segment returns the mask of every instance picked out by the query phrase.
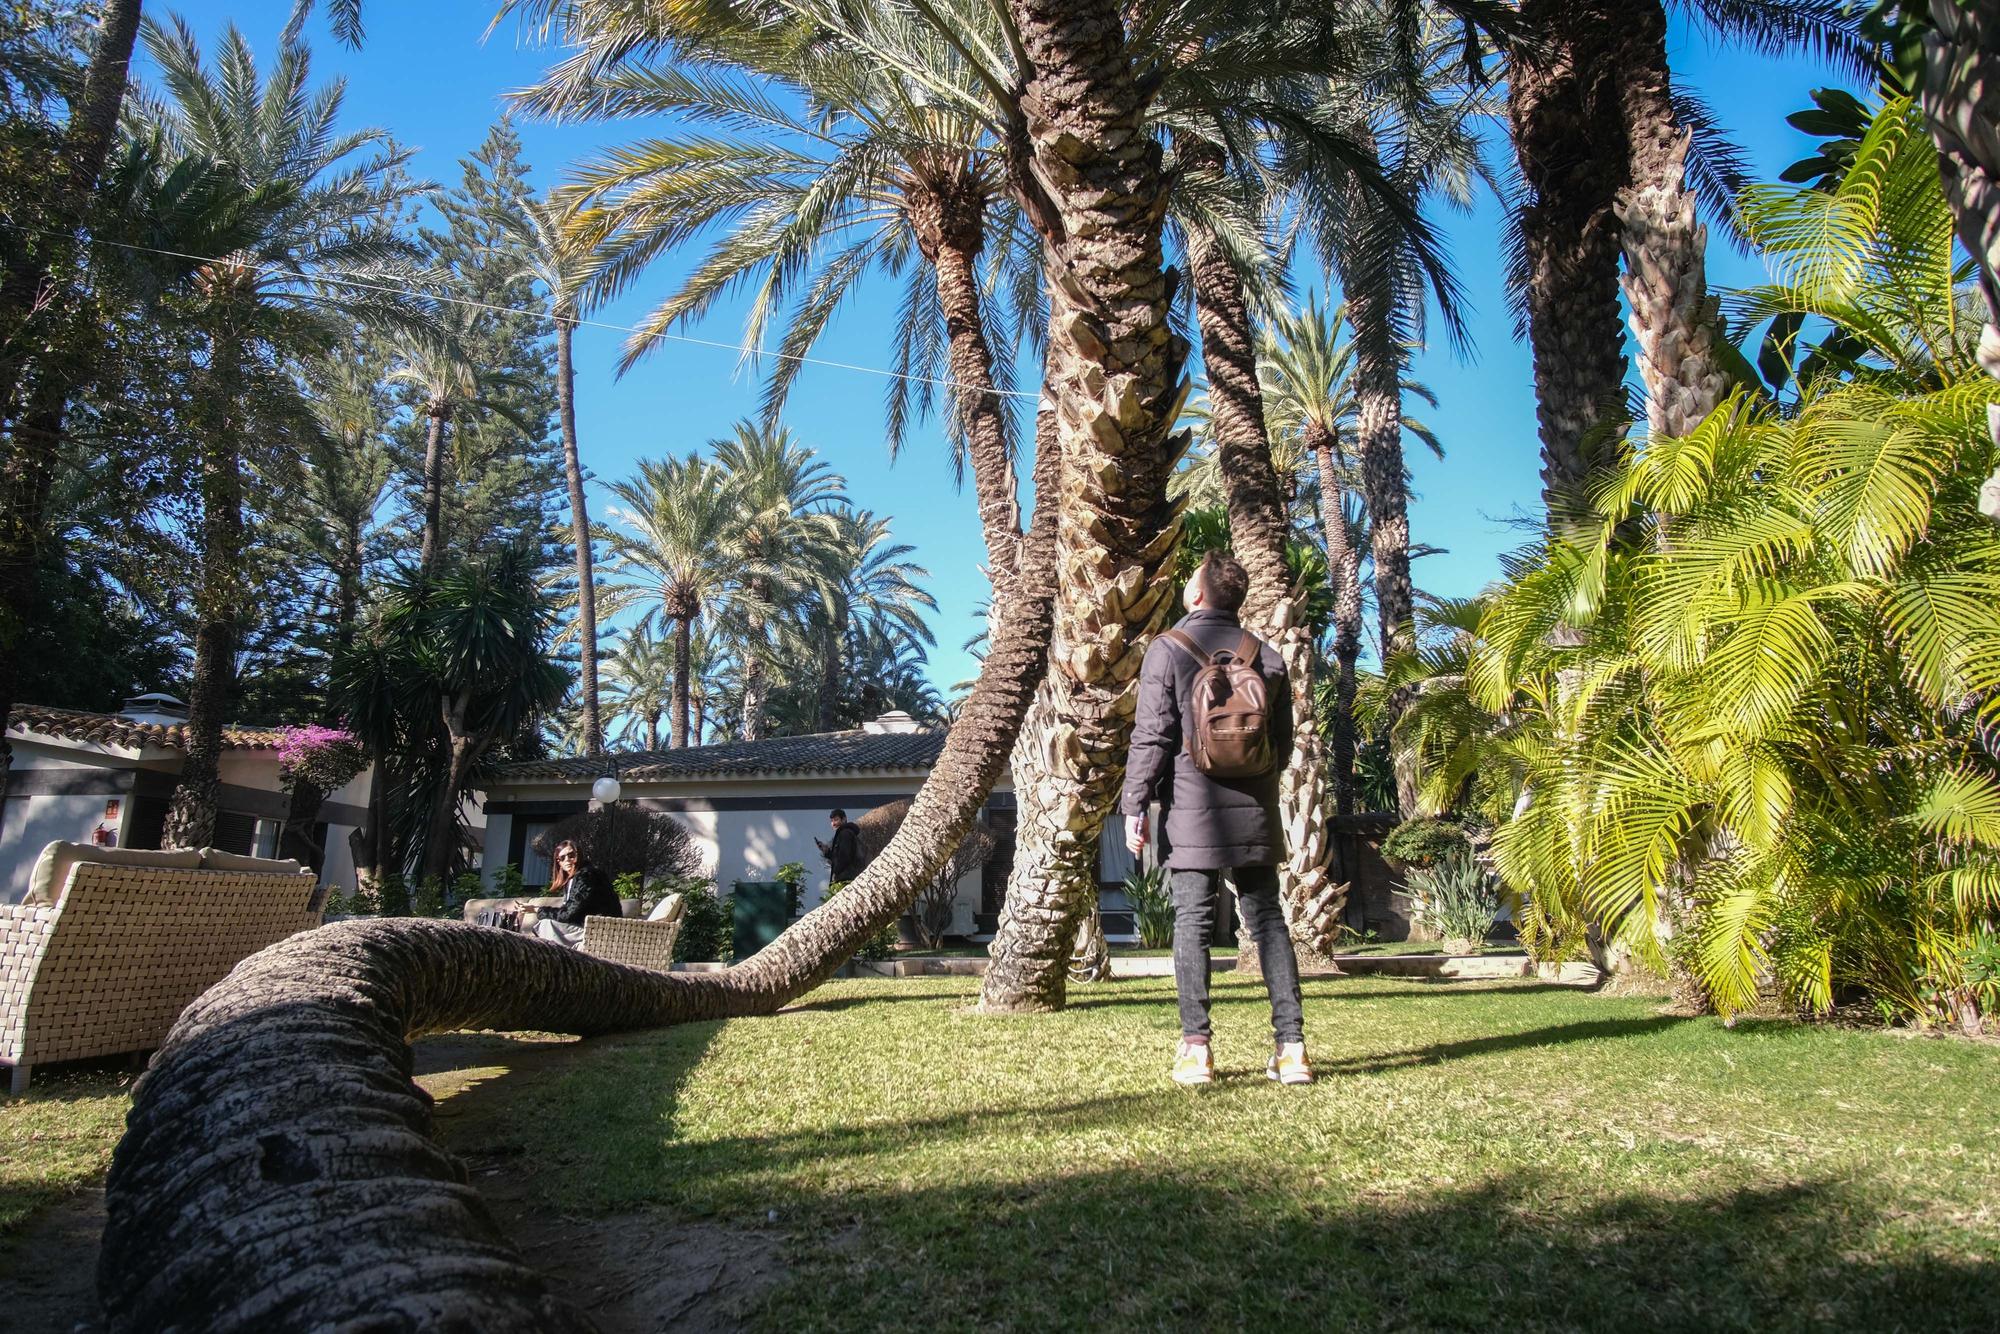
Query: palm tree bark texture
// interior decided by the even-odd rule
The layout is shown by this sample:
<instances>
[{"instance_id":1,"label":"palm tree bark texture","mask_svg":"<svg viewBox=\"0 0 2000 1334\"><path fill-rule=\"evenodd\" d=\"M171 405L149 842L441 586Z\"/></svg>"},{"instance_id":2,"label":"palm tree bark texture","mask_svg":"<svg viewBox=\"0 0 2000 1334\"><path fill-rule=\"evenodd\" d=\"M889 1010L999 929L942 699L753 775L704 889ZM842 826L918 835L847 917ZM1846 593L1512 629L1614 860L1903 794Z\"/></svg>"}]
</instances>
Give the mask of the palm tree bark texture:
<instances>
[{"instance_id":1,"label":"palm tree bark texture","mask_svg":"<svg viewBox=\"0 0 2000 1334\"><path fill-rule=\"evenodd\" d=\"M911 224L921 253L931 265L948 338L948 361L961 430L974 463L973 476L995 604L1009 596L1018 572L1018 547L1021 540L1019 500L1006 415L994 378L994 364L981 305L977 260L983 247L987 188L960 158L915 181L904 190Z\"/></svg>"},{"instance_id":2,"label":"palm tree bark texture","mask_svg":"<svg viewBox=\"0 0 2000 1334\"><path fill-rule=\"evenodd\" d=\"M1327 427L1309 421L1306 442L1316 462L1319 478L1319 507L1329 575L1335 597L1333 609L1336 705L1331 738L1332 767L1336 814L1355 814L1357 800L1355 768L1356 746L1354 715L1363 610L1359 551L1350 539L1342 499L1344 492L1336 466L1336 439Z\"/></svg>"},{"instance_id":3,"label":"palm tree bark texture","mask_svg":"<svg viewBox=\"0 0 2000 1334\"><path fill-rule=\"evenodd\" d=\"M1706 230L1697 219L1695 197L1687 185L1685 161L1692 136L1675 122L1667 50L1667 14L1656 0L1621 10L1616 37L1623 60L1620 88L1629 147L1630 179L1613 204L1626 266L1621 281L1647 399L1650 437L1688 436L1725 396L1729 382L1716 354L1716 304L1708 296L1705 279Z\"/></svg>"},{"instance_id":4,"label":"palm tree bark texture","mask_svg":"<svg viewBox=\"0 0 2000 1334\"><path fill-rule=\"evenodd\" d=\"M1033 770L1033 782L1017 789L1020 839L981 994L988 1011L1036 1011L1061 1007L1075 929L1095 898L1097 834L1113 807L1123 773L1143 649L1173 605L1168 571L1179 538L1177 514L1165 491L1175 451L1168 434L1187 390L1181 373L1188 348L1169 326L1170 281L1162 260L1161 228L1167 202L1160 146L1144 125L1145 108L1116 6L1107 0L1009 0L1029 64L1023 98L1033 176L1054 206L1044 233L1052 305L1044 381L1060 448L1055 621L1048 674L1024 731L1018 774Z\"/></svg>"},{"instance_id":5,"label":"palm tree bark texture","mask_svg":"<svg viewBox=\"0 0 2000 1334\"><path fill-rule=\"evenodd\" d=\"M1553 528L1587 522L1589 488L1614 458L1626 366L1618 311L1620 243L1616 204L1627 179L1628 150L1622 120L1618 31L1633 19L1629 0L1522 0L1521 19L1532 35L1511 53L1508 110L1527 199L1519 220L1526 252L1528 320L1542 449L1544 498Z\"/></svg>"},{"instance_id":6,"label":"palm tree bark texture","mask_svg":"<svg viewBox=\"0 0 2000 1334\"><path fill-rule=\"evenodd\" d=\"M1251 577L1243 613L1246 623L1277 646L1288 670L1295 746L1280 783L1280 813L1287 858L1280 868L1281 900L1295 943L1319 955L1330 955L1340 927L1347 886L1332 883L1327 871L1325 756L1313 708L1315 648L1285 563L1290 527L1284 494L1271 456L1251 318L1240 273L1215 237L1199 225L1188 232L1186 249L1234 552ZM1174 137L1182 170L1221 173L1224 163L1221 146L1182 132ZM1253 947L1239 950L1239 969L1254 972L1258 966Z\"/></svg>"},{"instance_id":7,"label":"palm tree bark texture","mask_svg":"<svg viewBox=\"0 0 2000 1334\"><path fill-rule=\"evenodd\" d=\"M822 983L872 935L900 916L954 854L1007 759L1046 666L1051 617L1056 495L1040 497L1021 559L1022 581L937 763L893 839L848 889L802 918L753 959L719 974L660 974L609 963L548 943L476 926L414 919L345 922L295 936L249 959L184 1012L141 1083L107 1182L107 1221L97 1278L110 1330L282 1331L302 1329L456 1327L496 1334L592 1328L508 1243L457 1163L431 1140L431 1099L411 1081L410 1039L462 1027L594 1034L772 1012Z\"/></svg>"},{"instance_id":8,"label":"palm tree bark texture","mask_svg":"<svg viewBox=\"0 0 2000 1334\"><path fill-rule=\"evenodd\" d=\"M1991 7L1930 0L1931 29L1924 35L1925 65L1920 101L1939 153L1942 182L1954 216L1959 240L1975 262L1989 315L1982 333L1978 358L1990 375L2000 379L2000 17ZM2000 467L1981 489L1980 509L1989 517L2000 521ZM2000 408L1989 408L1989 430L1995 446L2000 448Z\"/></svg>"}]
</instances>

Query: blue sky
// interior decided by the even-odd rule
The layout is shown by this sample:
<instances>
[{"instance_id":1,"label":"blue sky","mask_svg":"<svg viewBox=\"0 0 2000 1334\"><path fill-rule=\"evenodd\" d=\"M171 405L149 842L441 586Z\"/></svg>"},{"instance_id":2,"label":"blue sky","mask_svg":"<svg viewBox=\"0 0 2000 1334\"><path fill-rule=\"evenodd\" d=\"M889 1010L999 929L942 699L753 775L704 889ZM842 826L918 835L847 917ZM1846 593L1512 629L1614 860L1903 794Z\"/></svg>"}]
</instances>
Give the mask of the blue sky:
<instances>
[{"instance_id":1,"label":"blue sky","mask_svg":"<svg viewBox=\"0 0 2000 1334\"><path fill-rule=\"evenodd\" d=\"M1445 549L1417 563L1418 584L1443 596L1471 595L1497 576L1497 557L1523 540L1515 520L1539 510L1538 456L1529 353L1512 335L1502 287L1501 210L1488 198L1471 212L1442 219L1471 306L1472 352L1461 360L1442 347L1420 353L1415 373L1438 393L1442 406L1422 412L1448 451L1442 462L1421 449L1411 454L1417 496L1411 510L1412 541ZM534 81L552 54L519 41L511 23L484 40L492 0L432 0L419 4L374 1L366 6L367 42L358 52L338 46L317 23L313 32L316 77L348 80L347 123L385 128L419 151L414 170L446 185L501 112L506 93ZM970 494L957 492L937 424L918 429L893 465L884 442L883 379L856 371L808 367L793 392L786 422L848 479L855 502L893 517L897 538L914 546L941 606L931 675L942 689L973 674L974 663L959 647L977 628L973 612L984 596L978 523ZM756 410L759 379L737 363L741 306L727 306L689 332L724 346L670 345L621 378L614 372L622 334L592 327L579 331L576 347L579 430L585 465L601 478L625 475L636 459L695 450ZM1726 47L1677 20L1670 51L1676 78L1704 96L1745 151L1756 177L1768 180L1809 146L1782 118L1808 104L1809 89L1843 80L1805 56L1778 60ZM859 366L887 367L895 287L886 282L864 289L822 340L818 356ZM632 124L526 124L519 127L537 186L557 185L569 165L639 132ZM284 0L186 0L176 7L207 45L233 19L265 59L291 6ZM694 255L663 262L655 277L597 318L628 326L672 286ZM1715 237L1708 252L1711 285L1740 285L1762 280L1762 269ZM1489 136L1495 151L1507 151L1497 124Z\"/></svg>"}]
</instances>

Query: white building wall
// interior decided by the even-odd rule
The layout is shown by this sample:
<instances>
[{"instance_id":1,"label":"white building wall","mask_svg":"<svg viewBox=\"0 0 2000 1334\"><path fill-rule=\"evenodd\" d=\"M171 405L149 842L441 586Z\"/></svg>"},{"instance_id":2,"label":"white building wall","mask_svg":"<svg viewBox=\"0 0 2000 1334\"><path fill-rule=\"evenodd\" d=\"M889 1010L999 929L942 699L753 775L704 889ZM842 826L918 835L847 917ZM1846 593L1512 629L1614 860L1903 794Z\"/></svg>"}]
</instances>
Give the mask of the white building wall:
<instances>
[{"instance_id":1,"label":"white building wall","mask_svg":"<svg viewBox=\"0 0 2000 1334\"><path fill-rule=\"evenodd\" d=\"M46 844L53 841L87 842L103 818L106 799L103 795L20 796L5 801L5 822L0 828L0 867L4 867L5 881L0 886L0 900L11 903L18 902L26 895L34 866ZM129 808L128 797L122 803Z\"/></svg>"}]
</instances>

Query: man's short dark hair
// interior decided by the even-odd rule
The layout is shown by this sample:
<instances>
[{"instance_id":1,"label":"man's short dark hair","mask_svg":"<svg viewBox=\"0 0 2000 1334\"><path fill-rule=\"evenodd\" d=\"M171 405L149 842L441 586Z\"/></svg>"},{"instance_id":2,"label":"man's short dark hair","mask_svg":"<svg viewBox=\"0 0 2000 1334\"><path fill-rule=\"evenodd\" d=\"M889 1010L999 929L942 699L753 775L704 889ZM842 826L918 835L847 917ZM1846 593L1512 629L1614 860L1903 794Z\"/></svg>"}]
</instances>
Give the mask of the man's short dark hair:
<instances>
[{"instance_id":1,"label":"man's short dark hair","mask_svg":"<svg viewBox=\"0 0 2000 1334\"><path fill-rule=\"evenodd\" d=\"M1210 552L1199 567L1205 607L1218 611L1233 613L1240 609L1247 595L1249 576L1244 566L1230 553Z\"/></svg>"},{"instance_id":2,"label":"man's short dark hair","mask_svg":"<svg viewBox=\"0 0 2000 1334\"><path fill-rule=\"evenodd\" d=\"M843 821L847 818L844 809L840 808L835 808L829 812L829 819L838 819Z\"/></svg>"}]
</instances>

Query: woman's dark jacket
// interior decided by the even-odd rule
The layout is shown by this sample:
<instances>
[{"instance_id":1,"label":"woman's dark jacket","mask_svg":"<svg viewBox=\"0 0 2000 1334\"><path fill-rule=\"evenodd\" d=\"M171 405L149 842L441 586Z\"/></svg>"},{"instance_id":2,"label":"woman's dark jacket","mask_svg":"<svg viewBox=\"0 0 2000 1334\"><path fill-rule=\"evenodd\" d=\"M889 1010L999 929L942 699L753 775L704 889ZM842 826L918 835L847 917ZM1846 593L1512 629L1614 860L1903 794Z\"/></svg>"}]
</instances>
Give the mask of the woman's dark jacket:
<instances>
[{"instance_id":1,"label":"woman's dark jacket","mask_svg":"<svg viewBox=\"0 0 2000 1334\"><path fill-rule=\"evenodd\" d=\"M1292 693L1282 659L1269 644L1263 645L1258 665L1266 679L1273 767L1268 774L1242 779L1215 779L1199 771L1184 745L1183 723L1194 678L1204 664L1163 637L1155 638L1144 657L1130 753L1120 807L1124 815L1141 815L1155 798L1164 808L1160 847L1163 862L1171 869L1210 869L1277 865L1285 856L1278 806L1279 779L1293 746ZM1243 633L1235 614L1198 609L1177 624L1207 653L1236 646Z\"/></svg>"},{"instance_id":2,"label":"woman's dark jacket","mask_svg":"<svg viewBox=\"0 0 2000 1334\"><path fill-rule=\"evenodd\" d=\"M543 918L574 926L582 926L587 916L617 917L622 915L622 905L607 874L592 864L582 863L567 884L563 901L558 907L540 914Z\"/></svg>"}]
</instances>

